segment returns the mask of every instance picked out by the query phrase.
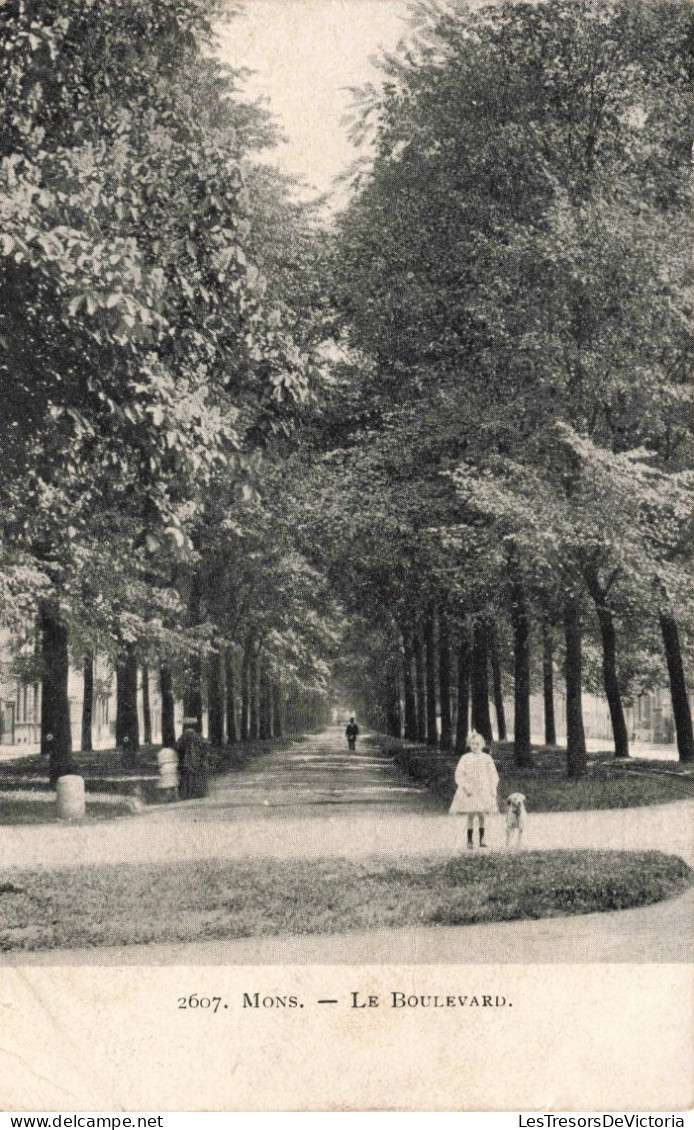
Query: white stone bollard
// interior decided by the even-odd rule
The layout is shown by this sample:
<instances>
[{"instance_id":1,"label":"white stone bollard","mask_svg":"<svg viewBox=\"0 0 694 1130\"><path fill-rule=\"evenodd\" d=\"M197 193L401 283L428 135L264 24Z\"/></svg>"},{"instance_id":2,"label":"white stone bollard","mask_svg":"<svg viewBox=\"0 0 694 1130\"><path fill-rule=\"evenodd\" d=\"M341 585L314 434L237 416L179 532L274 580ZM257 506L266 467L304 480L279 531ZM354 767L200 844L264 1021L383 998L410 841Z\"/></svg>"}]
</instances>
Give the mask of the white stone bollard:
<instances>
[{"instance_id":1,"label":"white stone bollard","mask_svg":"<svg viewBox=\"0 0 694 1130\"><path fill-rule=\"evenodd\" d=\"M68 774L59 778L57 782L57 810L59 818L65 820L74 820L84 818L86 813L85 792L84 778L74 774Z\"/></svg>"},{"instance_id":2,"label":"white stone bollard","mask_svg":"<svg viewBox=\"0 0 694 1130\"><path fill-rule=\"evenodd\" d=\"M160 777L156 787L160 790L160 800L165 801L175 799L178 794L179 779L178 774L178 758L175 750L164 746L157 754Z\"/></svg>"}]
</instances>

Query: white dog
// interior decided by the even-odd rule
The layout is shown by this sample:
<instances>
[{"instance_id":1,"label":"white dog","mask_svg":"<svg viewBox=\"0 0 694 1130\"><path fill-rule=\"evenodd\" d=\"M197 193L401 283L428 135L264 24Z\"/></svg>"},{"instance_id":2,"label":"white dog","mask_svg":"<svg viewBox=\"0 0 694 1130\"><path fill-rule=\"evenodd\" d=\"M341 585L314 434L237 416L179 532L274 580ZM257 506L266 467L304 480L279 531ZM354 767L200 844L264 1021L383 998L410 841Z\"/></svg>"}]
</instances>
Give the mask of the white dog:
<instances>
[{"instance_id":1,"label":"white dog","mask_svg":"<svg viewBox=\"0 0 694 1130\"><path fill-rule=\"evenodd\" d=\"M527 814L524 794L515 791L506 799L506 847L510 847L514 838L517 847L521 846L523 831L525 826Z\"/></svg>"}]
</instances>

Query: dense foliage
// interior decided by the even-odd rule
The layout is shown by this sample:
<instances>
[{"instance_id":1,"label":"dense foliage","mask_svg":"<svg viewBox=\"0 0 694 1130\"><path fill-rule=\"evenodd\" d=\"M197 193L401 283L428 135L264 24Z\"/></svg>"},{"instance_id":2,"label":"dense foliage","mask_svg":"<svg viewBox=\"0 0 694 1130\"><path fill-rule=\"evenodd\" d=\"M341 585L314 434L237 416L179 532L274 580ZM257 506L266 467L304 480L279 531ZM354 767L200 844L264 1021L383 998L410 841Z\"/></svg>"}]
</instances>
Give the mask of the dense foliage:
<instances>
[{"instance_id":1,"label":"dense foliage","mask_svg":"<svg viewBox=\"0 0 694 1130\"><path fill-rule=\"evenodd\" d=\"M3 394L0 551L4 621L15 627L25 623L32 605L39 608L42 638L44 751L50 754L52 776L69 769L70 736L66 694L68 642L75 658L97 649L111 656L119 671L119 737L137 747L136 672L137 655L157 655L161 662L188 659L188 677L199 680L199 657L209 643L212 606L189 607L208 549L257 529L254 485L265 446L309 393L314 376L305 334L294 338L291 305L297 294L278 294L280 268L270 286L263 274L260 235L287 243L294 233L310 256L310 222L291 207L287 188L277 181L259 184L252 168L255 152L273 138L265 110L244 100L237 75L215 60L213 26L222 14L216 0L44 0L4 5L0 26L4 110L0 130L0 186L3 226L0 266L0 379ZM212 547L202 532L217 522Z\"/></svg>"},{"instance_id":2,"label":"dense foliage","mask_svg":"<svg viewBox=\"0 0 694 1130\"><path fill-rule=\"evenodd\" d=\"M692 626L691 547L694 488L691 420L693 338L691 128L694 18L688 3L567 0L549 4L505 3L472 11L454 1L418 7L416 36L401 51L383 60L383 81L362 91L355 128L373 143L374 160L359 172L352 202L340 219L331 281L351 377L337 385L327 432L339 435L339 450L328 452L316 474L316 489L344 519L341 546L328 545L327 557L359 607L376 607L381 646L400 653L406 730L437 740L437 727L414 713L441 715L440 740L448 744L450 635L458 638L462 742L467 721L466 690L472 673L473 725L491 735L485 685L475 697L475 677L487 683L485 650L506 649L515 697L514 739L520 765L530 758L529 690L538 683L530 645L542 639L546 693L551 704L555 650L566 671L569 772L580 776L586 756L579 695L592 676L593 635L598 642L618 755L629 752L622 697L666 680L659 633L665 642L681 756L694 759L679 632ZM439 623L438 687L412 695L422 646L428 667L437 662L433 619Z\"/></svg>"}]
</instances>

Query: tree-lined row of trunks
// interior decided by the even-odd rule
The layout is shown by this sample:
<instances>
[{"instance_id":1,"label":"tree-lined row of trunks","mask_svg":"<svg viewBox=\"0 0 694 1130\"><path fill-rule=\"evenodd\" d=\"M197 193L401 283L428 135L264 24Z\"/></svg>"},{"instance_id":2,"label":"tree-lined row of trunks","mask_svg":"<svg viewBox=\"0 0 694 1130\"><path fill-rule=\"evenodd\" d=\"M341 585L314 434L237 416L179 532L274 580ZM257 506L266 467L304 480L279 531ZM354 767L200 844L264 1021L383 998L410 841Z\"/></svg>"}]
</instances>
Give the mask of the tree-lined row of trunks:
<instances>
[{"instance_id":1,"label":"tree-lined row of trunks","mask_svg":"<svg viewBox=\"0 0 694 1130\"><path fill-rule=\"evenodd\" d=\"M507 727L504 703L504 674L513 690L513 729L515 762L520 769L531 765L530 698L534 688L531 673L531 647L540 650L545 744L556 745L555 680L558 674L566 696L567 768L569 777L581 777L586 767L586 743L582 704L583 671L581 605L577 598L566 599L562 625L532 624L520 593L511 616L512 668L504 673L497 622L492 617L480 617L459 627L442 606L407 624L393 636L390 653L383 656L379 671L361 690L367 722L391 736L463 753L470 727L489 740L506 741ZM694 762L691 715L678 628L674 617L661 615L660 623L670 683L674 725L680 761ZM629 743L621 691L617 674L616 635L611 613L597 605L603 649L604 690L612 723L616 757L629 757ZM563 670L556 672L555 639L560 631L563 637Z\"/></svg>"},{"instance_id":2,"label":"tree-lined row of trunks","mask_svg":"<svg viewBox=\"0 0 694 1130\"><path fill-rule=\"evenodd\" d=\"M206 735L213 747L243 742L277 740L285 735L319 729L329 721L326 694L282 683L274 673L259 641L250 635L243 646L220 645L216 651L189 656L186 673L174 672L170 663L162 662L155 668L159 691L161 744L173 747L177 738L175 720L177 687L181 684L184 717L195 718L202 734L206 720ZM59 616L46 605L41 610L42 709L41 730L41 753L47 757L51 782L74 770L68 691L70 663L68 631ZM124 766L135 768L140 747L152 744L151 665L143 659L134 645L128 645L115 666L116 715L115 722L115 744L122 752ZM81 732L81 751L91 751L95 657L91 651L83 657L84 683Z\"/></svg>"}]
</instances>

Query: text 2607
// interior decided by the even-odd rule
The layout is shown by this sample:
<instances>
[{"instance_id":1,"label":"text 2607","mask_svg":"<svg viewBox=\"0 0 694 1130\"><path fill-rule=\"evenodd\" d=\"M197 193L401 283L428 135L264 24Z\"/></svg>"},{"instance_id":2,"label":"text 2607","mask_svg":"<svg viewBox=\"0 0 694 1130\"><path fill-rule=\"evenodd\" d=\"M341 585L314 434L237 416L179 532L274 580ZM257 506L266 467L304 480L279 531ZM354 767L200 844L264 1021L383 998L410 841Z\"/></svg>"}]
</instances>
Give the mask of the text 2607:
<instances>
[{"instance_id":1,"label":"text 2607","mask_svg":"<svg viewBox=\"0 0 694 1130\"><path fill-rule=\"evenodd\" d=\"M197 994L193 994L178 998L178 1009L199 1009L208 1010L215 1013L222 1007L228 1007L222 1004L222 998L218 996L201 996Z\"/></svg>"}]
</instances>

